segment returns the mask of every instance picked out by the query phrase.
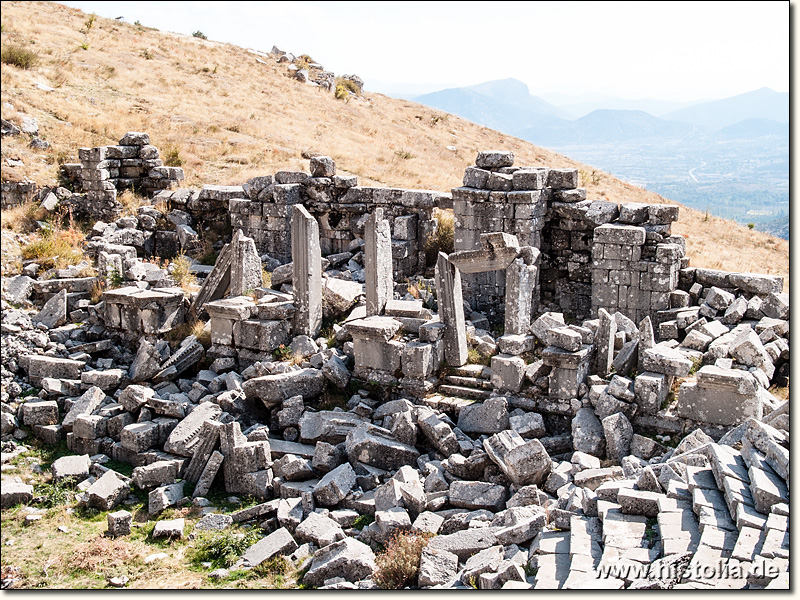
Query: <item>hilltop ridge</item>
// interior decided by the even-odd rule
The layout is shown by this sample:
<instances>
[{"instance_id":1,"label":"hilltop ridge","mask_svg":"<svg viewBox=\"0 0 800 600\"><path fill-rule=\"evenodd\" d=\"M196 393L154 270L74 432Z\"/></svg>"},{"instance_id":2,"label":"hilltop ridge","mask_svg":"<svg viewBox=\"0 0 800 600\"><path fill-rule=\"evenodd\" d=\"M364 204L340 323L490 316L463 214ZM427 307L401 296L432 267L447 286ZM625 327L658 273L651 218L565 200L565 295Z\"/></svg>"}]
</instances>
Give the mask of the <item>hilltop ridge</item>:
<instances>
[{"instance_id":1,"label":"hilltop ridge","mask_svg":"<svg viewBox=\"0 0 800 600\"><path fill-rule=\"evenodd\" d=\"M311 153L331 155L341 171L359 176L360 183L447 191L460 185L464 167L472 162L479 149L500 148L514 151L520 164L579 168L590 198L606 198L618 202L672 202L560 154L409 101L371 93L345 101L324 90L287 77L287 65L234 45L158 31L150 28L98 17L87 30L88 14L58 4L42 2L4 2L2 46L19 45L37 53L39 64L28 70L2 65L2 118L16 122L23 113L37 119L41 137L51 144L47 151L30 150L24 137L4 140L2 151L4 178L25 177L43 184L56 182L59 162L75 162L78 148L114 143L126 131L149 131L155 145L179 159L186 172L188 186L241 183L252 176L276 170L302 168ZM684 207L673 231L685 236L692 265L782 275L788 280L788 242ZM24 167L7 167L7 158L23 161Z\"/></svg>"}]
</instances>

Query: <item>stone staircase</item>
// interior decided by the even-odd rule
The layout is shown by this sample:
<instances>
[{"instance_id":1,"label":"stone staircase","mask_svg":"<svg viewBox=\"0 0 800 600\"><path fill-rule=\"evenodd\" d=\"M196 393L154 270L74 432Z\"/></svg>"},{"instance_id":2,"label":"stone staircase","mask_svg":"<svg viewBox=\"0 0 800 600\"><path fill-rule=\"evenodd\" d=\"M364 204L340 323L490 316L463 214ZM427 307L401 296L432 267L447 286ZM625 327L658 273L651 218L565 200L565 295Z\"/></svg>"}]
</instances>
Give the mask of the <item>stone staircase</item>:
<instances>
[{"instance_id":1,"label":"stone staircase","mask_svg":"<svg viewBox=\"0 0 800 600\"><path fill-rule=\"evenodd\" d=\"M493 387L491 380L491 369L482 365L465 365L461 367L452 368L451 373L444 378L445 383L440 384L437 391L440 395L471 400L484 400L490 397Z\"/></svg>"},{"instance_id":2,"label":"stone staircase","mask_svg":"<svg viewBox=\"0 0 800 600\"><path fill-rule=\"evenodd\" d=\"M708 442L666 462L680 479L662 479L667 484L665 493L635 489L632 479L606 481L596 488L597 516L573 514L567 531L545 531L532 543L531 566L537 569L531 584L532 589L641 589L671 587L675 589L783 589L788 586L789 544L789 483L779 472L788 473L788 453L783 456L780 449L782 432L753 421L742 426L741 448ZM669 571L673 565L680 565L682 569ZM680 580L673 575L682 572Z\"/></svg>"}]
</instances>

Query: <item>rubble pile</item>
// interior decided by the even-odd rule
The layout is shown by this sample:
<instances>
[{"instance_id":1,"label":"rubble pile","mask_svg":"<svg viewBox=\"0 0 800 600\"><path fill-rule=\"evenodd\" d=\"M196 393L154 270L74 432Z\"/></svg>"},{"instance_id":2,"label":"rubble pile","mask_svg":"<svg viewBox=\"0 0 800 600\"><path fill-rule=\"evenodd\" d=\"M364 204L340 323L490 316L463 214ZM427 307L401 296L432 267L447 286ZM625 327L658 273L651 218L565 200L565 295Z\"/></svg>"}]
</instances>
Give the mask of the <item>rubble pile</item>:
<instances>
[{"instance_id":1,"label":"rubble pile","mask_svg":"<svg viewBox=\"0 0 800 600\"><path fill-rule=\"evenodd\" d=\"M133 487L146 491L155 536L181 537L185 521L158 519L166 508L194 504L209 509L194 529L223 529L248 522L262 529L263 538L243 553L236 568L252 568L279 554L304 567L305 585L336 589L375 588L376 553L400 530L431 535L420 559L420 588L538 589L771 588L789 584L789 403L769 391L788 386L789 302L781 278L691 268L669 226L678 212L649 206L598 207L578 189L576 171L514 168L511 152L481 152L453 197L458 226L456 251L438 254L433 279L417 278L415 288L395 282L397 232L412 221L396 214L380 188L337 187L331 159L312 158L312 177L290 183L286 175L257 178L242 187L249 200L227 191L232 223L246 215L262 224L268 207L282 206L279 235L289 235L291 263L274 262L269 287L262 280L264 232L252 237L253 226L237 227L197 291L185 296L163 268L143 267L143 258L159 249L158 232L184 238L189 213L144 206L137 217L96 226L90 239L102 278L116 271L127 283L90 302L92 278L19 276L4 281L2 308L2 461L25 451L28 435L53 445L64 440L71 453L51 465L53 479L76 482L81 503L108 512L109 535L128 535L132 516L122 509ZM544 239L554 231L583 232L582 272L563 281L567 288L589 276L589 302L566 299L575 312L556 310L542 276L562 258ZM326 229L317 203L348 207L347 194L364 197L358 256L349 250L322 257ZM204 498L214 489L259 499L258 505L220 515ZM32 500L32 486L3 478L3 508ZM169 344L162 336L199 317L210 340L188 335ZM504 323L500 331L464 297L484 293ZM565 229L566 210L604 216L590 228ZM506 207L531 209L508 218L514 227L482 231ZM105 466L111 459L134 467L130 478ZM293 186L295 201L275 204Z\"/></svg>"}]
</instances>

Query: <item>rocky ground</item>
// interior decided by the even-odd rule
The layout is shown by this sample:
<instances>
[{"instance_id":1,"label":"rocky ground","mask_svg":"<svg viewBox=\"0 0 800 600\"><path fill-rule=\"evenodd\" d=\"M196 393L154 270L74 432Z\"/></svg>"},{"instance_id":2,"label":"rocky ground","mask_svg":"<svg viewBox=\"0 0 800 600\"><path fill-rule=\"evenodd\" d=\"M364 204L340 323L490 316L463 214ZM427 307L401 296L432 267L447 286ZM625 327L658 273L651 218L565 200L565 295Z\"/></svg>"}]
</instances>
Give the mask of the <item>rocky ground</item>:
<instances>
[{"instance_id":1,"label":"rocky ground","mask_svg":"<svg viewBox=\"0 0 800 600\"><path fill-rule=\"evenodd\" d=\"M224 558L200 554L201 585L239 581L277 567L293 584L330 589L397 587L508 589L786 588L789 582L789 425L788 392L788 295L773 290L770 278L693 272L693 284L670 293L671 314L654 329L649 317L637 325L618 312L576 324L557 311L539 314L523 336L497 336L485 316L471 311L465 326L472 364L449 368L433 356L434 388L407 386L424 348L442 348L433 281L396 285L384 318L395 323L382 343L402 353L402 373L388 374L382 383L360 375L371 347L358 344L364 330L364 254L359 246L323 261L326 334L289 336L282 324L302 305L293 295L291 266L274 267L270 288L242 283L249 275L230 270L230 284L244 294L207 306L211 319L190 329L181 324L212 284L186 295L176 287L176 271L139 258L157 229L171 227L177 244L193 243L196 233L185 213L144 206L135 215L93 226L87 245L122 287L96 294L96 276L83 277L90 263L48 271L26 261L21 275L3 278L2 343L3 545L15 546L50 518L53 504L66 509L77 531L80 516L107 525L104 540L167 543L177 565L189 563L212 533L228 544ZM220 318L244 312L261 316L246 321L286 340L260 353L227 351ZM32 578L3 554L3 586L30 586ZM140 571L109 571L103 584L136 586ZM114 315L112 307L130 300L136 318ZM194 266L196 273L214 282L221 272Z\"/></svg>"}]
</instances>

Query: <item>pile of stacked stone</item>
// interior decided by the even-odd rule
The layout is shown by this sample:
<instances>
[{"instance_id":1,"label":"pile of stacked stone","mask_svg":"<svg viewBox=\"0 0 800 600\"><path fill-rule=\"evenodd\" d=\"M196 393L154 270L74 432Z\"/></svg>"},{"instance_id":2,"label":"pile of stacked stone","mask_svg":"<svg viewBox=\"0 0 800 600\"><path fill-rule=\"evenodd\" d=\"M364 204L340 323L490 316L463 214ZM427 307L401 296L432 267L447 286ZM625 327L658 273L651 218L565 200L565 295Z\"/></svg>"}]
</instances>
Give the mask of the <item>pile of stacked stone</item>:
<instances>
[{"instance_id":1,"label":"pile of stacked stone","mask_svg":"<svg viewBox=\"0 0 800 600\"><path fill-rule=\"evenodd\" d=\"M157 148L150 144L149 134L136 132L127 132L120 140L118 145L79 149L80 169L80 186L86 194L84 204L76 203L75 210L80 214L87 214L96 219L113 220L120 215L122 208L117 199L117 190L129 189L150 196L159 191L176 188L179 181L184 179L183 168L164 166ZM73 165L65 165L64 171L67 175L77 170Z\"/></svg>"},{"instance_id":2,"label":"pile of stacked stone","mask_svg":"<svg viewBox=\"0 0 800 600\"><path fill-rule=\"evenodd\" d=\"M670 224L678 218L678 206L627 203L621 205L617 222L602 225L594 229L591 256L592 309L595 313L599 307L623 311L637 322L647 316L653 316L655 312L670 308L671 292L677 289L679 272L685 252L685 240L680 236L670 236Z\"/></svg>"},{"instance_id":3,"label":"pile of stacked stone","mask_svg":"<svg viewBox=\"0 0 800 600\"><path fill-rule=\"evenodd\" d=\"M512 152L488 151L479 153L476 159L476 165L465 170L462 187L453 189L452 193L456 232L454 240L455 252L478 249L480 234L488 232L501 231L513 234L518 238L520 245L540 248L542 241L541 236L549 200L558 188L570 185L570 178L577 186L577 171L531 167L513 167L514 157ZM465 277L463 281L467 299L477 311L502 302L505 284L505 273L486 272Z\"/></svg>"}]
</instances>

